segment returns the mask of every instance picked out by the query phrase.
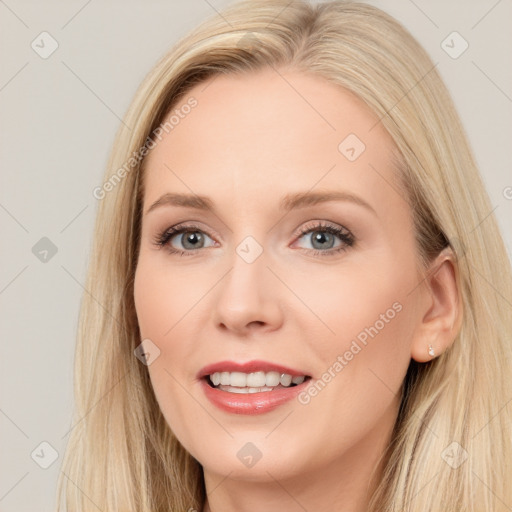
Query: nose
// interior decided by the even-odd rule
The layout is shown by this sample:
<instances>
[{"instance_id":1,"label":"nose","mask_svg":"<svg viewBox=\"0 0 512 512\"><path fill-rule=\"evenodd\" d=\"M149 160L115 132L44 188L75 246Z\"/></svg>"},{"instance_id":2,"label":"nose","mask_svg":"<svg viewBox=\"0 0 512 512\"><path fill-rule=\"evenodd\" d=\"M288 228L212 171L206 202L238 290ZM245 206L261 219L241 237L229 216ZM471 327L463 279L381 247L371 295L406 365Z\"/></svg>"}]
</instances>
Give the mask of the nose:
<instances>
[{"instance_id":1,"label":"nose","mask_svg":"<svg viewBox=\"0 0 512 512\"><path fill-rule=\"evenodd\" d=\"M274 274L267 266L268 262L264 252L254 261L249 263L236 253L233 255L231 268L221 280L214 295L214 323L217 328L243 336L258 332L263 332L276 330L281 326L283 319L280 296L279 283Z\"/></svg>"}]
</instances>

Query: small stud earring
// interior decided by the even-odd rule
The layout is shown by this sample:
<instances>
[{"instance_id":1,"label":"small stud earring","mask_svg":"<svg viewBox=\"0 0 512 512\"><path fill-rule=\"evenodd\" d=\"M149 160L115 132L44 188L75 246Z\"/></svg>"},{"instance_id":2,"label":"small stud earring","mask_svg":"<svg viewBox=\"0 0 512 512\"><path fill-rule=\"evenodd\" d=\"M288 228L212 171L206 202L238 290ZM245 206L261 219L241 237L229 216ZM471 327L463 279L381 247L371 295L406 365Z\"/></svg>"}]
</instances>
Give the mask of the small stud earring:
<instances>
[{"instance_id":1,"label":"small stud earring","mask_svg":"<svg viewBox=\"0 0 512 512\"><path fill-rule=\"evenodd\" d=\"M428 354L432 357L436 356L435 355L435 354L434 350L431 344L429 344L428 349Z\"/></svg>"}]
</instances>

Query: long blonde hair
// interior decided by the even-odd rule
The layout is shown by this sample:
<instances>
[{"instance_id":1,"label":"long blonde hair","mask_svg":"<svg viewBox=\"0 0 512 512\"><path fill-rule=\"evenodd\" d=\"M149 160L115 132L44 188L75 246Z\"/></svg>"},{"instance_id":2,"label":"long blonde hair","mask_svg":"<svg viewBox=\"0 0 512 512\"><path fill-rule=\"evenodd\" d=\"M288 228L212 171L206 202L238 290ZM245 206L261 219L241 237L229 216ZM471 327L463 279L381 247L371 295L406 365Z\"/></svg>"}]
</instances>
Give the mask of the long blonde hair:
<instances>
[{"instance_id":1,"label":"long blonde hair","mask_svg":"<svg viewBox=\"0 0 512 512\"><path fill-rule=\"evenodd\" d=\"M202 510L206 496L201 465L184 450L166 423L155 399L146 367L133 355L140 340L134 305L133 282L138 252L142 198L142 152L170 109L194 85L218 73L246 73L269 66L284 66L322 77L354 93L373 110L398 147L397 170L413 212L417 236L419 260L423 266L448 243L455 250L463 312L463 325L451 348L428 364L411 363L404 383L401 406L388 452L382 481L372 498L370 510L379 512L502 511L512 506L511 380L512 282L510 263L467 139L449 94L428 54L396 20L375 7L346 0L312 5L302 1L253 0L236 3L205 22L166 54L143 81L119 129L106 171L104 185L95 192L99 204L89 269L81 308L75 360L75 411L57 491L59 507L63 497L69 511L140 512Z\"/></svg>"}]
</instances>

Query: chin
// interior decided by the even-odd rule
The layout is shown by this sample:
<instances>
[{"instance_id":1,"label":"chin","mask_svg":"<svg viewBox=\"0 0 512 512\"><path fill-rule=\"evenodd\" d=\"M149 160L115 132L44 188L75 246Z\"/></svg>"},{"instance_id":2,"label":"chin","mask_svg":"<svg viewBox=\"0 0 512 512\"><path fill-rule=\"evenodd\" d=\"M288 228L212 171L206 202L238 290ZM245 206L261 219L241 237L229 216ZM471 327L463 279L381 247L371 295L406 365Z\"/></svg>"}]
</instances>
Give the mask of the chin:
<instances>
[{"instance_id":1,"label":"chin","mask_svg":"<svg viewBox=\"0 0 512 512\"><path fill-rule=\"evenodd\" d=\"M295 477L311 468L312 454L307 455L307 450L298 450L303 443L289 436L276 436L273 440L264 437L269 435L267 430L265 433L233 433L234 438L225 439L222 443L217 439L210 438L210 442L191 448L190 452L200 462L205 472L227 476L231 479L258 482L271 482Z\"/></svg>"}]
</instances>

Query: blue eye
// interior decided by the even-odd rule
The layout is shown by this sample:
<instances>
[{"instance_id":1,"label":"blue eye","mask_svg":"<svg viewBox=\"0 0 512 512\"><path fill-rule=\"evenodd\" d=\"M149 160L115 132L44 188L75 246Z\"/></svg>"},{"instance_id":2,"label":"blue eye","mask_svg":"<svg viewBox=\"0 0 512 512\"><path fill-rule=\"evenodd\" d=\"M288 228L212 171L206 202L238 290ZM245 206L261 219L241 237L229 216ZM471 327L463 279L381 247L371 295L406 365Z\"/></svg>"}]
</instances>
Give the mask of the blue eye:
<instances>
[{"instance_id":1,"label":"blue eye","mask_svg":"<svg viewBox=\"0 0 512 512\"><path fill-rule=\"evenodd\" d=\"M339 227L335 225L318 223L311 226L306 226L299 231L299 239L308 235L313 246L313 254L323 256L337 254L342 251L346 250L354 244L355 240L351 232L345 228ZM336 237L342 242L338 246L334 246Z\"/></svg>"},{"instance_id":2,"label":"blue eye","mask_svg":"<svg viewBox=\"0 0 512 512\"><path fill-rule=\"evenodd\" d=\"M195 254L195 251L203 248L204 244L205 236L209 237L199 227L191 225L186 226L177 226L167 229L157 237L156 244L160 247L167 247L169 252L181 255L188 255ZM179 234L183 246L186 250L175 249L170 243L173 238L178 237Z\"/></svg>"},{"instance_id":3,"label":"blue eye","mask_svg":"<svg viewBox=\"0 0 512 512\"><path fill-rule=\"evenodd\" d=\"M296 236L300 238L310 235L310 239L313 246L313 249L303 248L303 250L312 251L314 255L325 256L336 254L342 251L346 250L354 244L354 238L350 231L345 228L329 224L316 223L302 228ZM182 256L189 255L193 255L201 249L205 248L205 237L212 239L207 235L198 226L190 225L179 225L170 228L159 234L155 240L155 244L159 247L166 247L171 254L176 254ZM180 242L185 250L178 249L172 246L171 240L180 236ZM339 245L335 247L336 237L340 241Z\"/></svg>"}]
</instances>

